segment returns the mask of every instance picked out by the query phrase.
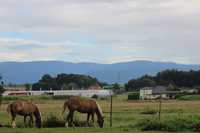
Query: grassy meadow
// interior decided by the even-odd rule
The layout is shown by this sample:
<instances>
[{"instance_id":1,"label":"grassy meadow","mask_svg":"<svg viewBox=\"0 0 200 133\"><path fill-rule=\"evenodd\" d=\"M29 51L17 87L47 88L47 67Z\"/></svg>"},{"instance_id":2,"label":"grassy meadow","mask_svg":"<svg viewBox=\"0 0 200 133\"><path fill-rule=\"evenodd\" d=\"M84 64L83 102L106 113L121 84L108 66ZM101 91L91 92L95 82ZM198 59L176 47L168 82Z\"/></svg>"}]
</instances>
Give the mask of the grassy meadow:
<instances>
[{"instance_id":1,"label":"grassy meadow","mask_svg":"<svg viewBox=\"0 0 200 133\"><path fill-rule=\"evenodd\" d=\"M121 95L117 96L114 96L113 101L113 126L111 129L109 126L109 111L110 107L109 99L102 100L98 100L103 110L105 117L105 126L103 129L99 129L97 123L95 124L95 128L49 128L35 129L37 128L25 128L22 126L23 121L22 117L18 116L16 121L18 128L14 129L10 128L10 119L6 111L7 104L13 100L11 99L5 99L2 104L0 108L0 123L4 125L5 127L0 128L0 132L5 133L25 133L29 132L30 133L34 132L41 133L62 133L67 132L71 133L84 132L91 133L89 132L104 133L111 132L115 133L124 132L139 132L137 133L144 132L140 128L136 127L137 123L143 119L149 118L150 119L156 119L158 116L157 112L159 105L158 101L127 101L127 95ZM162 112L161 119L167 119L175 117L182 118L186 117L190 119L191 118L196 116L200 117L200 101L196 100L190 101L180 100L182 101L176 100L164 100L162 106ZM64 120L64 116L65 118L66 114L62 117L61 113L64 100L57 100L49 98L27 97L26 100L31 100L35 102L39 107L41 111L43 119L52 114ZM80 121L86 120L86 114L80 114L76 112L74 117ZM159 131L148 131L148 133L155 132L161 132ZM186 133L191 131L181 131ZM153 112L152 114L148 112Z\"/></svg>"}]
</instances>

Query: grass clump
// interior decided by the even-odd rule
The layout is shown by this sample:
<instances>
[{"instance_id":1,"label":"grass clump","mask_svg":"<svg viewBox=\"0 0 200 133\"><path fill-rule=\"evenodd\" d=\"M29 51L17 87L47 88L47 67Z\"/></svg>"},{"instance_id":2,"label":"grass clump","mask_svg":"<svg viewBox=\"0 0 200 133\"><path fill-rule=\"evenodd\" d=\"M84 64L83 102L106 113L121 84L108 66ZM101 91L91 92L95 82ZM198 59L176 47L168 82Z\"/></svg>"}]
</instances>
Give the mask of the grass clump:
<instances>
[{"instance_id":1,"label":"grass clump","mask_svg":"<svg viewBox=\"0 0 200 133\"><path fill-rule=\"evenodd\" d=\"M146 131L152 131L150 130L158 131L162 130L163 125L162 124L162 123L157 120L153 119L144 119L140 121L136 124L136 128L137 127L141 128L141 130Z\"/></svg>"},{"instance_id":2,"label":"grass clump","mask_svg":"<svg viewBox=\"0 0 200 133\"><path fill-rule=\"evenodd\" d=\"M73 123L75 127L94 127L94 123L90 122L89 121L89 125L86 121L80 121L76 119L75 119Z\"/></svg>"},{"instance_id":3,"label":"grass clump","mask_svg":"<svg viewBox=\"0 0 200 133\"><path fill-rule=\"evenodd\" d=\"M191 101L200 100L200 95L184 95L176 98L179 100L190 100Z\"/></svg>"},{"instance_id":4,"label":"grass clump","mask_svg":"<svg viewBox=\"0 0 200 133\"><path fill-rule=\"evenodd\" d=\"M64 127L65 125L65 121L57 116L58 115L52 114L51 114L47 115L48 116L44 119L43 123L43 127L51 128L60 127Z\"/></svg>"},{"instance_id":5,"label":"grass clump","mask_svg":"<svg viewBox=\"0 0 200 133\"><path fill-rule=\"evenodd\" d=\"M149 115L153 115L157 114L157 111L153 109L148 108L144 109L141 113L142 114Z\"/></svg>"},{"instance_id":6,"label":"grass clump","mask_svg":"<svg viewBox=\"0 0 200 133\"><path fill-rule=\"evenodd\" d=\"M198 116L189 116L191 117L182 118L174 117L166 119L159 121L158 119L154 118L149 119L144 119L140 121L136 124L136 127L139 127L141 130L146 131L167 131L171 132L182 131L188 130L193 131L200 131L200 117Z\"/></svg>"}]
</instances>

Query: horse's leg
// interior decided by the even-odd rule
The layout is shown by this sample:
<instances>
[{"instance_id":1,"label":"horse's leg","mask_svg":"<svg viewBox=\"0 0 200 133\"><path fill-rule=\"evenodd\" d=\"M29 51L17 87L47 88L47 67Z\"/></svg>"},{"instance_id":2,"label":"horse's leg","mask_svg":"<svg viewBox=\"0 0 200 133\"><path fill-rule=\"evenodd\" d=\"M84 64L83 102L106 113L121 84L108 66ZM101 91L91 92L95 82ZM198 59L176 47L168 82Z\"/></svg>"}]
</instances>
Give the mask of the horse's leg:
<instances>
[{"instance_id":1,"label":"horse's leg","mask_svg":"<svg viewBox=\"0 0 200 133\"><path fill-rule=\"evenodd\" d=\"M33 115L31 113L30 117L29 126L32 126L33 124Z\"/></svg>"},{"instance_id":2,"label":"horse's leg","mask_svg":"<svg viewBox=\"0 0 200 133\"><path fill-rule=\"evenodd\" d=\"M11 121L12 128L16 128L16 124L15 120L16 116L15 114L12 114L12 123Z\"/></svg>"},{"instance_id":3,"label":"horse's leg","mask_svg":"<svg viewBox=\"0 0 200 133\"><path fill-rule=\"evenodd\" d=\"M92 121L94 124L94 113L92 113Z\"/></svg>"},{"instance_id":4,"label":"horse's leg","mask_svg":"<svg viewBox=\"0 0 200 133\"><path fill-rule=\"evenodd\" d=\"M90 113L87 113L87 125L89 126L90 117Z\"/></svg>"},{"instance_id":5,"label":"horse's leg","mask_svg":"<svg viewBox=\"0 0 200 133\"><path fill-rule=\"evenodd\" d=\"M72 111L71 114L71 120L70 122L72 126L73 128L74 126L73 120L74 116L74 111Z\"/></svg>"},{"instance_id":6,"label":"horse's leg","mask_svg":"<svg viewBox=\"0 0 200 133\"><path fill-rule=\"evenodd\" d=\"M94 120L94 113L92 113L92 123L95 128L96 126Z\"/></svg>"},{"instance_id":7,"label":"horse's leg","mask_svg":"<svg viewBox=\"0 0 200 133\"><path fill-rule=\"evenodd\" d=\"M25 115L24 118L24 127L26 127L26 121L27 115Z\"/></svg>"},{"instance_id":8,"label":"horse's leg","mask_svg":"<svg viewBox=\"0 0 200 133\"><path fill-rule=\"evenodd\" d=\"M66 119L65 127L69 127L69 123L71 112L70 110L69 112Z\"/></svg>"}]
</instances>

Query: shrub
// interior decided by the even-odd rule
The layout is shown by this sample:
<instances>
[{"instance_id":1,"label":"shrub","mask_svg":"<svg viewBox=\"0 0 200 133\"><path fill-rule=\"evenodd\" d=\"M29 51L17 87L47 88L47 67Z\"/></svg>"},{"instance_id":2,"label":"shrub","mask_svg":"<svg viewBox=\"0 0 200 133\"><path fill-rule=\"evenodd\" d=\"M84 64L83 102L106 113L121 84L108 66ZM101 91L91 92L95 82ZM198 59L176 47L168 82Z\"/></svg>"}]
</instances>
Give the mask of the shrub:
<instances>
[{"instance_id":1,"label":"shrub","mask_svg":"<svg viewBox=\"0 0 200 133\"><path fill-rule=\"evenodd\" d=\"M62 95L58 96L56 95L51 97L53 98L51 99L58 100L66 100L70 98L72 96L66 95Z\"/></svg>"},{"instance_id":2,"label":"shrub","mask_svg":"<svg viewBox=\"0 0 200 133\"><path fill-rule=\"evenodd\" d=\"M200 129L200 121L195 121L193 125L192 124L191 128L193 131L198 131L199 133Z\"/></svg>"},{"instance_id":3,"label":"shrub","mask_svg":"<svg viewBox=\"0 0 200 133\"><path fill-rule=\"evenodd\" d=\"M144 109L141 113L142 114L146 114L153 115L157 114L157 111L153 109L148 108Z\"/></svg>"},{"instance_id":4,"label":"shrub","mask_svg":"<svg viewBox=\"0 0 200 133\"><path fill-rule=\"evenodd\" d=\"M175 118L164 121L163 122L164 127L163 130L170 131L180 131L185 130L189 128L190 122L186 119L182 119L181 117L181 119L176 117Z\"/></svg>"},{"instance_id":5,"label":"shrub","mask_svg":"<svg viewBox=\"0 0 200 133\"><path fill-rule=\"evenodd\" d=\"M65 125L65 121L62 119L56 116L56 115L51 114L49 115L44 119L43 123L43 127L53 128L56 127L64 127Z\"/></svg>"},{"instance_id":6,"label":"shrub","mask_svg":"<svg viewBox=\"0 0 200 133\"><path fill-rule=\"evenodd\" d=\"M149 131L153 130L158 131L162 129L163 127L162 123L157 120L153 119L144 119L140 121L136 124L136 126L141 128L141 129L145 131Z\"/></svg>"},{"instance_id":7,"label":"shrub","mask_svg":"<svg viewBox=\"0 0 200 133\"><path fill-rule=\"evenodd\" d=\"M199 133L200 129L200 116L193 116L189 118L192 119L193 122L192 123L190 126L190 129L194 131L198 131Z\"/></svg>"},{"instance_id":8,"label":"shrub","mask_svg":"<svg viewBox=\"0 0 200 133\"><path fill-rule=\"evenodd\" d=\"M187 95L185 94L181 93L183 94L176 94L175 98L178 99L181 97Z\"/></svg>"},{"instance_id":9,"label":"shrub","mask_svg":"<svg viewBox=\"0 0 200 133\"><path fill-rule=\"evenodd\" d=\"M177 98L179 100L200 100L200 95L184 95Z\"/></svg>"},{"instance_id":10,"label":"shrub","mask_svg":"<svg viewBox=\"0 0 200 133\"><path fill-rule=\"evenodd\" d=\"M139 98L139 93L129 93L128 96L128 100L138 100Z\"/></svg>"},{"instance_id":11,"label":"shrub","mask_svg":"<svg viewBox=\"0 0 200 133\"><path fill-rule=\"evenodd\" d=\"M151 130L160 131L180 131L187 130L196 131L200 131L200 117L196 116L188 116L190 117L182 118L174 117L162 120L163 121L159 121L159 120L154 118L150 119L144 119L140 121L136 124L136 127L138 127L145 131L153 131Z\"/></svg>"},{"instance_id":12,"label":"shrub","mask_svg":"<svg viewBox=\"0 0 200 133\"><path fill-rule=\"evenodd\" d=\"M99 96L95 94L92 96L92 98L97 99L99 98Z\"/></svg>"}]
</instances>

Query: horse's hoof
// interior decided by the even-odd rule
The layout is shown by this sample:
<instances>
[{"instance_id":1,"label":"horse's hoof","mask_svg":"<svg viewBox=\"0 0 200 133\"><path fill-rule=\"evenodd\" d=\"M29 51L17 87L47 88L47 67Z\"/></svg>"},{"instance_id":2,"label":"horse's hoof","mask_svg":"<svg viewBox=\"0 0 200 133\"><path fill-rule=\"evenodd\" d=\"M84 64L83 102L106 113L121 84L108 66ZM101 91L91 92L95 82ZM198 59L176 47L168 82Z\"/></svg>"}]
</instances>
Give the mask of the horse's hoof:
<instances>
[{"instance_id":1,"label":"horse's hoof","mask_svg":"<svg viewBox=\"0 0 200 133\"><path fill-rule=\"evenodd\" d=\"M69 127L67 123L66 122L65 126L67 129Z\"/></svg>"},{"instance_id":2,"label":"horse's hoof","mask_svg":"<svg viewBox=\"0 0 200 133\"><path fill-rule=\"evenodd\" d=\"M13 127L11 128L16 128L16 123L14 122L12 122L11 126Z\"/></svg>"}]
</instances>

